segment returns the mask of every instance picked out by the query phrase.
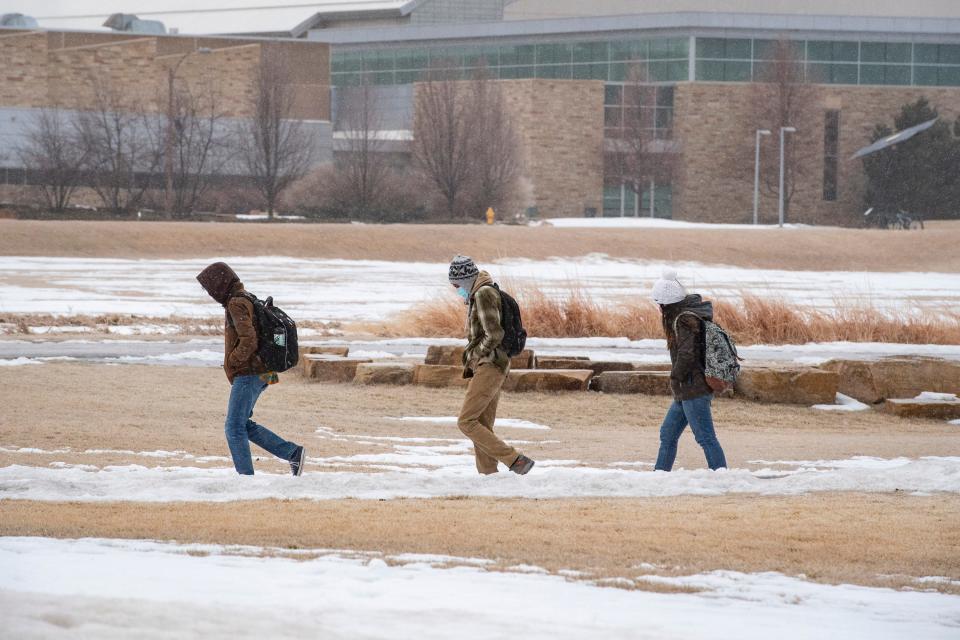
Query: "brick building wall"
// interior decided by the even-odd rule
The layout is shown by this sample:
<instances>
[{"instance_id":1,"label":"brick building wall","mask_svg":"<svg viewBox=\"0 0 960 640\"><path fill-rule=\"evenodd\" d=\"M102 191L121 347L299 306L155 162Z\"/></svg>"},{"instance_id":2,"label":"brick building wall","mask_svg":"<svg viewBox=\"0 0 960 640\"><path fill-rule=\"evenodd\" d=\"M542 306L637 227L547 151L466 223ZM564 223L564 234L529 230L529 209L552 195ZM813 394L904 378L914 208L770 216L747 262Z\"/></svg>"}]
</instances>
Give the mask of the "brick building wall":
<instances>
[{"instance_id":1,"label":"brick building wall","mask_svg":"<svg viewBox=\"0 0 960 640\"><path fill-rule=\"evenodd\" d=\"M603 99L604 83L600 81L582 81L531 79L529 80L499 80L506 103L516 122L525 161L525 173L532 192L532 204L537 206L542 217L581 217L585 207L602 208L603 179L603 136L604 124Z\"/></svg>"},{"instance_id":2,"label":"brick building wall","mask_svg":"<svg viewBox=\"0 0 960 640\"><path fill-rule=\"evenodd\" d=\"M167 70L189 52L202 48L212 49L208 54L195 54L184 60L176 73L178 86L215 86L228 116L241 117L250 113L251 83L265 55L274 52L284 57L297 93L295 115L308 120L328 121L330 117L329 84L329 45L311 41L267 41L237 38L190 37L84 32L4 31L0 36L0 107L88 109L93 107L95 94L93 78L116 91L126 105L136 105L152 112L164 112L166 107Z\"/></svg>"},{"instance_id":3,"label":"brick building wall","mask_svg":"<svg viewBox=\"0 0 960 640\"><path fill-rule=\"evenodd\" d=\"M926 96L950 122L960 114L960 89L948 88L819 85L815 87L815 105L796 128L808 150L809 165L797 185L788 221L813 224L858 224L862 213L865 182L861 160L849 160L853 153L869 143L869 136L876 122L890 123L904 104ZM674 218L710 222L749 222L752 218L755 126L750 123L751 103L755 95L750 84L728 83L680 84L676 89L674 111L674 136L682 144L683 160L674 181ZM823 155L825 116L830 109L840 112L838 151L838 191L836 201L823 200ZM777 196L761 187L760 217L762 224L778 221ZM779 154L778 131L761 142L762 154Z\"/></svg>"}]
</instances>

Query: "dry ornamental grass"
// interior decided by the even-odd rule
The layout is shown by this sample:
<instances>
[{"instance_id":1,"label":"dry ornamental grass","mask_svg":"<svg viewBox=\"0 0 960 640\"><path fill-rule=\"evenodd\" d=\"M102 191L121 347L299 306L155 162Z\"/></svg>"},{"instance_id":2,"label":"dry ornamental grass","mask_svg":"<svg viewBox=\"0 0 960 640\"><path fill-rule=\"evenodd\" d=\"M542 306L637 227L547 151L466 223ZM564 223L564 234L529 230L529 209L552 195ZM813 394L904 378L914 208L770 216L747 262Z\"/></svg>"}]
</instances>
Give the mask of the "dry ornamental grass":
<instances>
[{"instance_id":1,"label":"dry ornamental grass","mask_svg":"<svg viewBox=\"0 0 960 640\"><path fill-rule=\"evenodd\" d=\"M737 303L723 300L714 302L715 320L728 331L739 344L798 344L839 341L920 344L960 344L960 314L947 312L918 315L884 312L869 307L838 304L830 312L777 300L746 295ZM524 325L530 336L549 338L626 336L631 339L663 338L659 309L652 303L623 303L618 305L599 303L581 291L575 291L564 298L553 298L536 289L521 289L514 292L521 306ZM440 299L417 306L378 331L386 336L462 337L464 332L464 308L460 299Z\"/></svg>"}]
</instances>

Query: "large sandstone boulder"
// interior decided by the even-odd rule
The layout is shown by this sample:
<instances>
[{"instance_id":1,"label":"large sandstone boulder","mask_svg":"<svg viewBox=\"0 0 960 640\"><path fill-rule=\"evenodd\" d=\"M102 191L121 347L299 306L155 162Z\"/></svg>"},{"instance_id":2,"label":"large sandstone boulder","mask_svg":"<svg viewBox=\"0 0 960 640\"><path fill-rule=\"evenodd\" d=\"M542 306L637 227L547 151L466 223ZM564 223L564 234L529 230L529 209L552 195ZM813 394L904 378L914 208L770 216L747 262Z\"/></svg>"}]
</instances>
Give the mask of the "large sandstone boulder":
<instances>
[{"instance_id":1,"label":"large sandstone boulder","mask_svg":"<svg viewBox=\"0 0 960 640\"><path fill-rule=\"evenodd\" d=\"M414 363L405 363L375 362L373 363L362 363L357 366L354 380L354 384L379 384L406 385L412 383L415 367Z\"/></svg>"},{"instance_id":2,"label":"large sandstone boulder","mask_svg":"<svg viewBox=\"0 0 960 640\"><path fill-rule=\"evenodd\" d=\"M503 386L503 390L520 392L527 391L583 391L588 389L590 380L593 376L593 371L588 369L546 370L538 369L519 369L510 371L508 377Z\"/></svg>"},{"instance_id":3,"label":"large sandstone boulder","mask_svg":"<svg viewBox=\"0 0 960 640\"><path fill-rule=\"evenodd\" d=\"M610 371L618 372L635 370L634 364L627 362L605 361L579 360L554 358L549 360L539 359L537 362L539 369L591 369L597 375Z\"/></svg>"},{"instance_id":4,"label":"large sandstone boulder","mask_svg":"<svg viewBox=\"0 0 960 640\"><path fill-rule=\"evenodd\" d=\"M428 347L425 364L430 365L462 366L462 356L465 350L463 346L453 346L433 345Z\"/></svg>"},{"instance_id":5,"label":"large sandstone boulder","mask_svg":"<svg viewBox=\"0 0 960 640\"><path fill-rule=\"evenodd\" d=\"M912 399L887 399L882 407L884 411L903 418L918 418L940 420L951 420L960 419L960 400L955 399L928 400L916 398Z\"/></svg>"},{"instance_id":6,"label":"large sandstone boulder","mask_svg":"<svg viewBox=\"0 0 960 640\"><path fill-rule=\"evenodd\" d=\"M931 358L913 357L909 358L886 358L874 361L835 360L824 364L822 368L837 372L840 378L840 392L868 404L877 404L889 398L912 398L925 391L960 394L960 362Z\"/></svg>"},{"instance_id":7,"label":"large sandstone boulder","mask_svg":"<svg viewBox=\"0 0 960 640\"><path fill-rule=\"evenodd\" d=\"M742 370L736 384L735 391L736 395L764 403L812 405L817 404L834 404L839 384L839 375L835 372L817 368L796 368L750 367Z\"/></svg>"},{"instance_id":8,"label":"large sandstone boulder","mask_svg":"<svg viewBox=\"0 0 960 640\"><path fill-rule=\"evenodd\" d=\"M525 349L519 354L511 358L510 369L529 369L534 368L535 358L534 352L529 349Z\"/></svg>"},{"instance_id":9,"label":"large sandstone boulder","mask_svg":"<svg viewBox=\"0 0 960 640\"><path fill-rule=\"evenodd\" d=\"M600 392L622 394L671 395L669 372L657 371L610 371L597 374L591 381L591 389Z\"/></svg>"},{"instance_id":10,"label":"large sandstone boulder","mask_svg":"<svg viewBox=\"0 0 960 640\"><path fill-rule=\"evenodd\" d=\"M414 367L412 383L430 387L466 387L470 380L463 378L463 370L462 366L442 365L418 365Z\"/></svg>"},{"instance_id":11,"label":"large sandstone boulder","mask_svg":"<svg viewBox=\"0 0 960 640\"><path fill-rule=\"evenodd\" d=\"M534 360L534 368L552 369L573 368L578 367L570 367L558 366L562 364L576 363L579 364L591 360L586 356L536 356Z\"/></svg>"},{"instance_id":12,"label":"large sandstone boulder","mask_svg":"<svg viewBox=\"0 0 960 640\"><path fill-rule=\"evenodd\" d=\"M342 357L347 357L349 354L349 346L299 346L299 355L301 359L306 355L311 354L317 354L332 355Z\"/></svg>"},{"instance_id":13,"label":"large sandstone boulder","mask_svg":"<svg viewBox=\"0 0 960 640\"><path fill-rule=\"evenodd\" d=\"M311 381L344 383L352 381L356 375L357 368L360 364L373 362L369 359L347 358L322 354L306 354L303 361L303 375Z\"/></svg>"}]
</instances>

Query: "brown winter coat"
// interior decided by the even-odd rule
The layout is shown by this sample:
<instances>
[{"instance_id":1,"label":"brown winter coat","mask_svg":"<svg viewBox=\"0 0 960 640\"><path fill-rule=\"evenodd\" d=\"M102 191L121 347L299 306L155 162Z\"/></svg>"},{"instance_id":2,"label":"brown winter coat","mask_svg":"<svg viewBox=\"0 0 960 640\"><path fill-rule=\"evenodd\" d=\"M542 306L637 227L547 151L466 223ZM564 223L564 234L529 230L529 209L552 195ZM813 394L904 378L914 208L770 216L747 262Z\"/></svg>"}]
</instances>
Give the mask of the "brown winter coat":
<instances>
[{"instance_id":1,"label":"brown winter coat","mask_svg":"<svg viewBox=\"0 0 960 640\"><path fill-rule=\"evenodd\" d=\"M672 366L670 384L674 398L681 401L688 400L714 393L706 380L704 370L705 353L703 323L697 317L707 320L712 320L712 305L708 302L704 303L699 295L689 295L682 302L665 306L662 318L663 326L669 348ZM676 332L673 331L676 320Z\"/></svg>"},{"instance_id":2,"label":"brown winter coat","mask_svg":"<svg viewBox=\"0 0 960 640\"><path fill-rule=\"evenodd\" d=\"M214 263L198 275L197 279L208 293L225 308L224 353L224 361L223 368L228 380L232 383L237 375L258 375L268 371L256 354L258 342L253 305L243 294L245 290L236 273L226 263Z\"/></svg>"}]
</instances>

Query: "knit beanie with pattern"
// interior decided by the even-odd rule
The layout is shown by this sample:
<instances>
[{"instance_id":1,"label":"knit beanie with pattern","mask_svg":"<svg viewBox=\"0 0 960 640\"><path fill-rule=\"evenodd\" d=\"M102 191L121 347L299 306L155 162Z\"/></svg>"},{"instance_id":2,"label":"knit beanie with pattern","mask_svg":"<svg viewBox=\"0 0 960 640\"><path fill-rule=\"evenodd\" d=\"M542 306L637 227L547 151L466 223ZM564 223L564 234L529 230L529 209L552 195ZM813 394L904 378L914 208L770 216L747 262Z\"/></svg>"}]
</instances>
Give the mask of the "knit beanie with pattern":
<instances>
[{"instance_id":1,"label":"knit beanie with pattern","mask_svg":"<svg viewBox=\"0 0 960 640\"><path fill-rule=\"evenodd\" d=\"M687 293L682 284L678 281L676 271L672 270L665 270L660 279L653 285L652 296L655 303L662 305L668 305L680 302L686 298Z\"/></svg>"},{"instance_id":2,"label":"knit beanie with pattern","mask_svg":"<svg viewBox=\"0 0 960 640\"><path fill-rule=\"evenodd\" d=\"M479 273L477 266L471 258L466 256L458 255L452 261L449 268L448 279L452 283L462 286L469 282L473 281Z\"/></svg>"}]
</instances>

